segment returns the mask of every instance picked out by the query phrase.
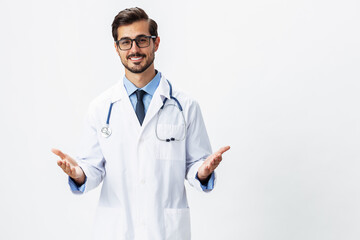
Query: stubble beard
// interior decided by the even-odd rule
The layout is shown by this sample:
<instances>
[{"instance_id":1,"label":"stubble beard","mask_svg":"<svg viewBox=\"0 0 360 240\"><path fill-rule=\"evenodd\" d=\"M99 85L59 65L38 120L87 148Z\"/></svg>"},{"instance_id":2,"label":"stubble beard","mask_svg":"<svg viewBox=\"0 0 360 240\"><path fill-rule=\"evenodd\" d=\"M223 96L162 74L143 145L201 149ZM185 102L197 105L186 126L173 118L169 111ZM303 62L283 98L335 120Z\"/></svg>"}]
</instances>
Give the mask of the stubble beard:
<instances>
[{"instance_id":1,"label":"stubble beard","mask_svg":"<svg viewBox=\"0 0 360 240\"><path fill-rule=\"evenodd\" d=\"M152 64L154 61L155 57L155 53L153 52L150 56L150 58L148 62L142 67L139 68L135 67L141 65L134 62L135 66L131 68L127 63L122 60L121 61L124 67L128 70L133 73L141 73L148 69ZM126 58L128 59L132 56L137 57L144 56L146 55L138 54L137 54L130 55Z\"/></svg>"}]
</instances>

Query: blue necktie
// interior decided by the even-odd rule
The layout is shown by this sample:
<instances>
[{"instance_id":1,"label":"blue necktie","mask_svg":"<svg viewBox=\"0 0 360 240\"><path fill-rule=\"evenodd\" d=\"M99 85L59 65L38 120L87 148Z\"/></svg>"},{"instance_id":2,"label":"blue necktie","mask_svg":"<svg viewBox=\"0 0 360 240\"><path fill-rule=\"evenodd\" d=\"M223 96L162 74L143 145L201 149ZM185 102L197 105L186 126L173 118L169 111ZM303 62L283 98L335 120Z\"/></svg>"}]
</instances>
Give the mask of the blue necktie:
<instances>
[{"instance_id":1,"label":"blue necktie","mask_svg":"<svg viewBox=\"0 0 360 240\"><path fill-rule=\"evenodd\" d=\"M136 114L139 121L140 125L142 125L145 115L145 110L143 102L143 97L146 92L140 89L139 89L135 91L137 98L136 110Z\"/></svg>"}]
</instances>

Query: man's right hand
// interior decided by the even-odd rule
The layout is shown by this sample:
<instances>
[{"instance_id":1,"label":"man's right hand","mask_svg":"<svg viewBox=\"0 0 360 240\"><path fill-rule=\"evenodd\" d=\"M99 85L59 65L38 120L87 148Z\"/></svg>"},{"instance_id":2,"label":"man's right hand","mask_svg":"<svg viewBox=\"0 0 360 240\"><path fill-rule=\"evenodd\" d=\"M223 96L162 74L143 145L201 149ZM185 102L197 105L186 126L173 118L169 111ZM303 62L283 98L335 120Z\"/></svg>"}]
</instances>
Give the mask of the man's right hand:
<instances>
[{"instance_id":1,"label":"man's right hand","mask_svg":"<svg viewBox=\"0 0 360 240\"><path fill-rule=\"evenodd\" d=\"M84 184L85 180L85 175L82 169L81 168L73 158L57 149L52 149L51 151L55 154L61 158L62 159L57 161L58 166L61 167L64 172L74 180L76 184L80 186L80 185Z\"/></svg>"}]
</instances>

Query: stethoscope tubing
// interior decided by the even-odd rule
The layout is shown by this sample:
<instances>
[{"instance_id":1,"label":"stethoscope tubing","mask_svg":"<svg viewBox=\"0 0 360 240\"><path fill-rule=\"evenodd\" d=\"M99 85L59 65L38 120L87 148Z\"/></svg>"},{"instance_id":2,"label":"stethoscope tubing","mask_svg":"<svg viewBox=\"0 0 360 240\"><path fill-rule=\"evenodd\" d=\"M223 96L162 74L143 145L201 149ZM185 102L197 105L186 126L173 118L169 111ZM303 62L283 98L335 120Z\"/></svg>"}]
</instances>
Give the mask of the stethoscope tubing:
<instances>
[{"instance_id":1,"label":"stethoscope tubing","mask_svg":"<svg viewBox=\"0 0 360 240\"><path fill-rule=\"evenodd\" d=\"M109 125L110 118L112 109L114 103L113 101L110 105L107 118L106 125Z\"/></svg>"},{"instance_id":2,"label":"stethoscope tubing","mask_svg":"<svg viewBox=\"0 0 360 240\"><path fill-rule=\"evenodd\" d=\"M168 98L165 98L161 107L158 113L157 121L156 122L155 133L158 140L167 142L176 141L183 141L185 138L187 134L185 117L183 113L183 109L180 103L177 98L172 95L172 87L171 83L167 80L168 83L170 88L169 92L170 94L170 99L172 99L175 101L178 108L182 115L184 126L184 134L182 138L180 139L175 139L174 137L163 139L159 138L157 130L158 122L160 114L164 108ZM112 132L109 126L109 125L111 114L112 109L114 102L112 102L109 107L108 115L107 117L106 124L101 130L102 135L106 138L110 136ZM169 106L171 105L166 105Z\"/></svg>"}]
</instances>

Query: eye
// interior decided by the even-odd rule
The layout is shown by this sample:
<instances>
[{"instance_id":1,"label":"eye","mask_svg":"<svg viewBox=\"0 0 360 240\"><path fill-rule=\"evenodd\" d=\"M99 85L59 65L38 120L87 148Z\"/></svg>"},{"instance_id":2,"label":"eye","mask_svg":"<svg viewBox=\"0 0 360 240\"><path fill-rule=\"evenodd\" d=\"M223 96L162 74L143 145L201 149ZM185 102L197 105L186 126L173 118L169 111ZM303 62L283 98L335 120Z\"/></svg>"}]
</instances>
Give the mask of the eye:
<instances>
[{"instance_id":1,"label":"eye","mask_svg":"<svg viewBox=\"0 0 360 240\"><path fill-rule=\"evenodd\" d=\"M136 40L140 43L146 43L147 42L147 38L145 37L140 37Z\"/></svg>"},{"instance_id":2,"label":"eye","mask_svg":"<svg viewBox=\"0 0 360 240\"><path fill-rule=\"evenodd\" d=\"M131 40L129 39L123 39L122 41L121 39L119 43L122 45L130 45L131 44Z\"/></svg>"}]
</instances>

